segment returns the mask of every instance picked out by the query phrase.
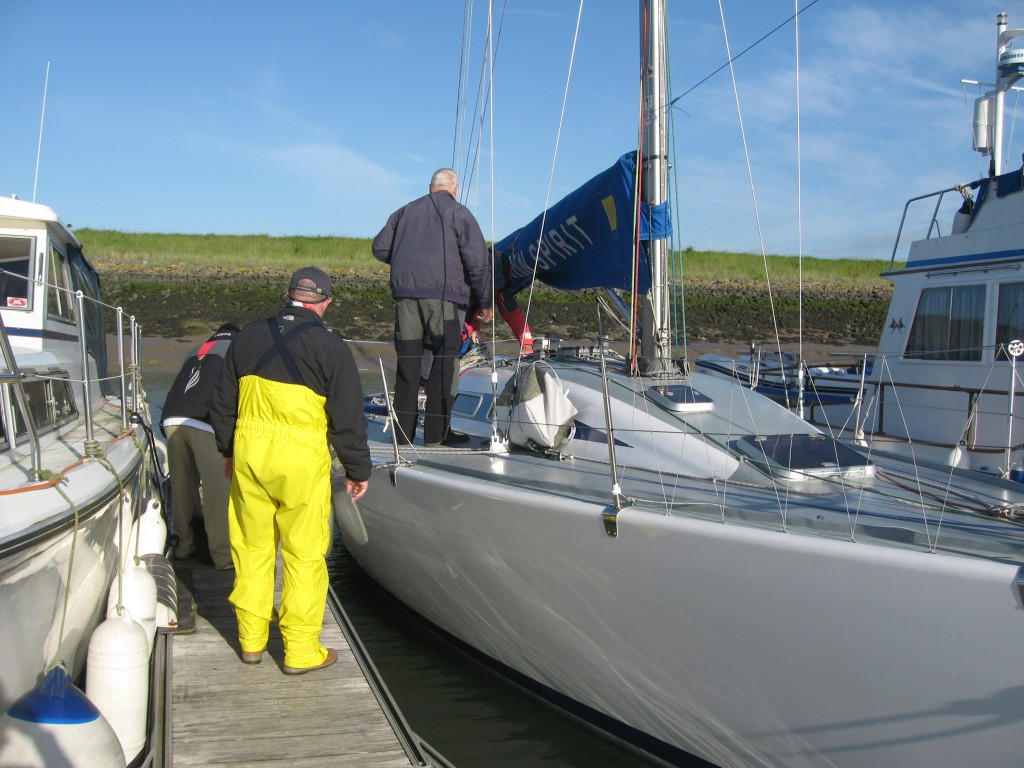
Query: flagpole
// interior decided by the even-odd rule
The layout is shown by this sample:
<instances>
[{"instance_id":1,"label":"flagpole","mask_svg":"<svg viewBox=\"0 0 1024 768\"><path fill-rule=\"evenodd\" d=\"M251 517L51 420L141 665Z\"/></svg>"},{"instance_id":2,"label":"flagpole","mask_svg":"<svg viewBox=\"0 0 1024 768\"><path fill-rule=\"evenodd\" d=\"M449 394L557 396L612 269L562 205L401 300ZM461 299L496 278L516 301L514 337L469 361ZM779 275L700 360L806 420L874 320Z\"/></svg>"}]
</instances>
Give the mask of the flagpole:
<instances>
[{"instance_id":1,"label":"flagpole","mask_svg":"<svg viewBox=\"0 0 1024 768\"><path fill-rule=\"evenodd\" d=\"M44 82L44 92L37 149L37 153L33 189L32 202L36 202L36 197L42 140L48 84L51 61L47 60L46 74Z\"/></svg>"}]
</instances>

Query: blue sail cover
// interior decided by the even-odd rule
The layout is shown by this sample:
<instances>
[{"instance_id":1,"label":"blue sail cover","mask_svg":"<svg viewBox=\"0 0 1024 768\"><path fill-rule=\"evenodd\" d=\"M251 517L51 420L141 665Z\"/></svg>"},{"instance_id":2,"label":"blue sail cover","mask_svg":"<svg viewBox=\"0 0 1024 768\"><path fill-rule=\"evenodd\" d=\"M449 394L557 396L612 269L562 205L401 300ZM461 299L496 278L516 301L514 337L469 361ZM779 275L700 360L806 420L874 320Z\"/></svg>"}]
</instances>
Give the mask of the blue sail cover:
<instances>
[{"instance_id":1,"label":"blue sail cover","mask_svg":"<svg viewBox=\"0 0 1024 768\"><path fill-rule=\"evenodd\" d=\"M635 151L624 155L612 166L549 208L547 212L495 244L495 249L508 257L511 268L510 288L516 293L530 284L537 263L536 278L548 285L565 290L593 288L631 289L634 252L632 239L635 204ZM672 232L667 205L656 206L652 213L645 203L642 207L641 240L666 238ZM650 288L650 271L645 249L640 248L639 291L642 295ZM544 231L541 237L542 220Z\"/></svg>"}]
</instances>

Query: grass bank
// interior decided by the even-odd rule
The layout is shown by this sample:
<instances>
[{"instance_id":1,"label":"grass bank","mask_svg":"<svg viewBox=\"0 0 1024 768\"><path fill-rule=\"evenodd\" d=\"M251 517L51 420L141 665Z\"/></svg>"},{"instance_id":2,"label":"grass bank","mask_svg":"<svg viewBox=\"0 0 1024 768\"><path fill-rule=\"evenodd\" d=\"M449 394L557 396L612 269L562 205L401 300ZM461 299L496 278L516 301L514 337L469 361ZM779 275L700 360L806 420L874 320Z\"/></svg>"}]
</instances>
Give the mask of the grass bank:
<instances>
[{"instance_id":1,"label":"grass bank","mask_svg":"<svg viewBox=\"0 0 1024 768\"><path fill-rule=\"evenodd\" d=\"M273 269L291 270L308 265L349 271L384 272L387 268L371 256L370 239L365 238L246 235L242 236L130 233L108 230L83 229L76 231L90 257L95 263L145 267L202 267L241 268L257 266ZM889 263L881 260L829 259L805 257L802 261L792 256L769 255L766 259L750 253L687 250L676 254L686 280L717 280L764 281L767 273L774 282L795 283L802 277L805 284L833 284L869 287L887 284L878 275Z\"/></svg>"},{"instance_id":2,"label":"grass bank","mask_svg":"<svg viewBox=\"0 0 1024 768\"><path fill-rule=\"evenodd\" d=\"M329 237L246 235L242 236L135 233L84 228L76 231L90 259L97 264L110 263L129 266L148 267L210 267L233 268L259 266L274 269L293 269L311 265L335 269L379 271L385 268L372 257L369 239Z\"/></svg>"},{"instance_id":3,"label":"grass bank","mask_svg":"<svg viewBox=\"0 0 1024 768\"><path fill-rule=\"evenodd\" d=\"M330 237L292 237L151 234L84 229L76 232L100 273L106 302L132 311L146 334L169 337L205 334L229 319L243 324L266 316L279 309L288 275L297 267L313 264L323 268L333 276L336 302L327 321L347 338L388 342L393 334L393 309L386 267L372 258L369 239ZM888 264L878 261L833 260L771 256L766 260L773 285L772 298L783 341L794 340L802 317L804 340L836 345L876 343L883 326L892 286L877 276ZM765 282L765 260L752 254L688 251L681 254L684 274L685 317L677 317L690 341L730 344L770 341L776 337L771 325L773 312ZM536 335L593 342L599 290L564 292L539 286L532 298L528 319ZM803 291L796 289L802 269Z\"/></svg>"}]
</instances>

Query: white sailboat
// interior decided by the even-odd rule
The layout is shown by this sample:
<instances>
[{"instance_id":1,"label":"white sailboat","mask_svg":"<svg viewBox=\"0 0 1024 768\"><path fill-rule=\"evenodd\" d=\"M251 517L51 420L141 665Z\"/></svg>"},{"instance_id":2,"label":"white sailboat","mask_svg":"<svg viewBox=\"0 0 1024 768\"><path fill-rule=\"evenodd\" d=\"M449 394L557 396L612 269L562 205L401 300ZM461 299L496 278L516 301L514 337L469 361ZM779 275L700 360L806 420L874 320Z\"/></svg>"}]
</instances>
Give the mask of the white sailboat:
<instances>
[{"instance_id":1,"label":"white sailboat","mask_svg":"<svg viewBox=\"0 0 1024 768\"><path fill-rule=\"evenodd\" d=\"M777 404L728 379L678 369L670 349L664 223L658 223L665 197L664 0L642 0L644 136L639 150L548 211L544 229L525 229L497 245L514 255L542 251L530 232L566 227L563 245L544 252L547 267L576 251L593 272L592 250L635 230L644 238L636 249L652 289L643 314L644 335L636 355L618 356L596 334L593 346L568 348L538 343L533 357L476 365L462 372L452 427L473 436L467 448L397 446L386 416L370 415L369 435L375 462L368 493L354 506L347 502L341 473L333 504L345 544L365 570L403 603L511 678L593 725L668 764L691 764L695 757L719 766L868 766L1019 765L1024 715L1024 676L1016 651L1024 629L1024 489L1019 484L896 457L873 458L834 440ZM647 226L635 225L631 157L639 169Z\"/></svg>"},{"instance_id":2,"label":"white sailboat","mask_svg":"<svg viewBox=\"0 0 1024 768\"><path fill-rule=\"evenodd\" d=\"M119 563L120 537L151 504L158 504L153 443L132 416L138 413L148 422L148 409L138 370L140 333L133 319L116 309L117 337L116 356L108 361L103 311L97 274L82 252L82 244L49 206L4 197L0 201L0 601L5 614L0 629L0 713L40 682L49 668L62 663L73 680L84 668L91 632L105 616L110 586Z\"/></svg>"}]
</instances>

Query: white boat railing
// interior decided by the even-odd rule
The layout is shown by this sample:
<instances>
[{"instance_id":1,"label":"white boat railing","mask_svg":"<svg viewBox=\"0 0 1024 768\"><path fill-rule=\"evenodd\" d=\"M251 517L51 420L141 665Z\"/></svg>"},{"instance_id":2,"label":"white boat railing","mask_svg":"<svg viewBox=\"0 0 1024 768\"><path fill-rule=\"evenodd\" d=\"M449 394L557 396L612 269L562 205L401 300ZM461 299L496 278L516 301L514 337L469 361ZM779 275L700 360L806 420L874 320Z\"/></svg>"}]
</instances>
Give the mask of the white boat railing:
<instances>
[{"instance_id":1,"label":"white boat railing","mask_svg":"<svg viewBox=\"0 0 1024 768\"><path fill-rule=\"evenodd\" d=\"M31 468L33 473L38 473L41 469L41 453L37 431L28 406L28 399L23 380L10 344L3 318L0 312L0 350L6 363L8 373L0 378L0 384L9 384L13 386L15 402L21 413L26 427L31 449Z\"/></svg>"},{"instance_id":2,"label":"white boat railing","mask_svg":"<svg viewBox=\"0 0 1024 768\"><path fill-rule=\"evenodd\" d=\"M1012 395L1015 399L1024 397L1024 393L1009 390L974 387L955 385L951 386L891 381L867 381L866 386L876 388L878 392L878 423L877 432L885 434L886 390L913 389L936 393L964 394L967 404L964 410L965 424L970 423L971 427L966 436L968 448L982 447L975 444L976 436L974 435L975 419L982 396L1001 397L1008 398ZM815 409L828 406L812 402L809 406L811 410L809 422L820 423L814 414ZM838 382L849 381L838 377L831 377L827 374L815 377L818 381L831 381ZM1006 446L986 446L992 449L1005 450Z\"/></svg>"},{"instance_id":3,"label":"white boat railing","mask_svg":"<svg viewBox=\"0 0 1024 768\"><path fill-rule=\"evenodd\" d=\"M84 293L80 290L75 293L78 319L77 325L83 375L82 380L84 411L86 431L85 455L95 455L99 453L100 449L94 438L91 403L92 399L91 394L92 390L88 373L88 342L84 328ZM122 401L122 412L124 404Z\"/></svg>"},{"instance_id":4,"label":"white boat railing","mask_svg":"<svg viewBox=\"0 0 1024 768\"><path fill-rule=\"evenodd\" d=\"M877 413L877 423L873 432L877 435L886 435L887 391L895 395L895 408L900 409L899 390L915 390L926 393L964 395L963 423L964 429L960 443L966 447L983 452L1008 452L1021 447L1013 444L1012 429L1016 400L1024 396L1018 384L1018 374L1015 363L1016 357L996 360L1011 364L1011 379L1008 387L994 387L983 384L973 386L962 382L947 385L934 383L902 381L894 379L891 375L887 377L881 372L890 370L884 356L872 360L872 365L880 366L881 370L877 376L863 381L858 397L864 397L864 389L874 393L875 404L872 409ZM1004 398L1008 401L1006 444L978 445L979 416L983 398ZM823 415L830 404L811 401L808 421L817 424L829 424L829 419ZM849 375L823 373L813 376L814 383L824 383L849 384ZM1008 345L994 346L996 352L1005 351ZM917 438L916 442L939 444ZM818 408L822 409L822 414L815 414ZM942 410L951 410L947 405Z\"/></svg>"},{"instance_id":5,"label":"white boat railing","mask_svg":"<svg viewBox=\"0 0 1024 768\"><path fill-rule=\"evenodd\" d=\"M141 389L140 369L141 347L141 330L134 315L128 316L130 351L130 366L128 371L125 370L125 352L124 348L126 312L120 307L114 308L116 315L118 367L122 421L122 428L127 429L131 414L140 408L139 393ZM101 303L100 306L109 306Z\"/></svg>"},{"instance_id":6,"label":"white boat railing","mask_svg":"<svg viewBox=\"0 0 1024 768\"><path fill-rule=\"evenodd\" d=\"M940 212L945 195L952 191L965 196L967 188L976 189L981 183L976 181L968 185L956 185L952 187L923 195L911 198L906 202L894 244L888 269L893 270L911 204L934 197L937 198L928 222L928 228L924 239L930 239L934 237L943 237L939 220ZM949 231L952 233L952 224Z\"/></svg>"},{"instance_id":7,"label":"white boat railing","mask_svg":"<svg viewBox=\"0 0 1024 768\"><path fill-rule=\"evenodd\" d=\"M76 382L82 385L81 415L84 420L86 435L84 453L90 456L100 455L103 451L95 440L92 404L93 386L115 378L119 381L121 425L127 431L131 415L141 406L140 397L139 363L141 348L141 329L134 316L127 316L130 361L126 370L125 339L125 326L126 314L122 307L114 307L85 294L82 290L73 290L41 281L36 281L0 268L0 274L28 281L46 290L56 290L74 297L77 313L75 324L78 340L82 378ZM85 323L86 302L116 312L118 373L95 378L89 375L89 351ZM11 345L7 327L0 312L0 349L7 373L0 373L0 385L9 384L13 387L14 400L23 420L31 449L31 468L34 474L42 470L38 428L32 414L24 384L26 374L21 371ZM10 433L14 444L15 430Z\"/></svg>"}]
</instances>

